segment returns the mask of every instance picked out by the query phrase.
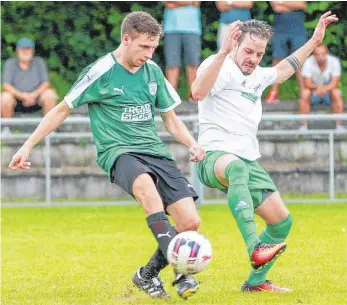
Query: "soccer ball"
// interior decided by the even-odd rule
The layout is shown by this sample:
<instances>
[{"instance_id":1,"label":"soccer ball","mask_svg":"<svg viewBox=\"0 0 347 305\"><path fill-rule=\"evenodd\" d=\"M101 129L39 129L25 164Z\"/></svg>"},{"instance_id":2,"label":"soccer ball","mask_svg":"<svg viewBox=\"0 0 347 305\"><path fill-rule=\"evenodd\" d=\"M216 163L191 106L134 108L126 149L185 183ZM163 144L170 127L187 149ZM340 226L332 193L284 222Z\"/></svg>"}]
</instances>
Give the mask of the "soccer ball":
<instances>
[{"instance_id":1,"label":"soccer ball","mask_svg":"<svg viewBox=\"0 0 347 305\"><path fill-rule=\"evenodd\" d=\"M185 275L198 273L202 271L210 264L212 256L212 248L211 244L207 238L203 235L195 231L187 231L179 234L174 237L171 241L168 247L167 254L168 261L173 267L176 272Z\"/></svg>"}]
</instances>

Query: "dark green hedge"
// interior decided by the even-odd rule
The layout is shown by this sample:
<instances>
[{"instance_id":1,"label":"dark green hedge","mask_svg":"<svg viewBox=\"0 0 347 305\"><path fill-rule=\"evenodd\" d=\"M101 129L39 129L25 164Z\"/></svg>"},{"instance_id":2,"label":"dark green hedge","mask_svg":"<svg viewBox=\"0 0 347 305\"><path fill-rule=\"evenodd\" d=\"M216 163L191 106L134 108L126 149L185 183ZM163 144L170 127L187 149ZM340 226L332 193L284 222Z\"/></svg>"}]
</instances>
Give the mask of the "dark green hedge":
<instances>
[{"instance_id":1,"label":"dark green hedge","mask_svg":"<svg viewBox=\"0 0 347 305\"><path fill-rule=\"evenodd\" d=\"M120 39L120 25L125 14L132 11L143 10L148 12L161 21L163 16L163 5L159 2L45 2L1 2L1 24L2 30L1 43L1 61L15 55L15 43L20 36L28 36L36 40L36 54L46 59L48 64L53 85L58 91L61 97L65 94L82 69L97 58L117 47ZM306 25L310 35L321 13L330 10L336 13L340 19L340 23L330 26L325 41L329 46L331 52L342 59L344 68L347 69L347 36L342 33L347 33L347 4L340 2L309 2L306 17ZM202 57L204 58L215 52L219 13L214 2L203 2L201 6L203 27L203 46ZM266 20L272 25L273 17L273 12L268 2L256 2L252 10L253 18ZM156 53L154 60L164 68L163 49L161 46ZM187 93L186 84L184 74L182 74L179 91L184 97ZM271 65L271 48L269 48L262 65ZM293 95L293 90L282 90L281 96L285 98L289 94ZM294 80L286 86L295 86Z\"/></svg>"}]
</instances>

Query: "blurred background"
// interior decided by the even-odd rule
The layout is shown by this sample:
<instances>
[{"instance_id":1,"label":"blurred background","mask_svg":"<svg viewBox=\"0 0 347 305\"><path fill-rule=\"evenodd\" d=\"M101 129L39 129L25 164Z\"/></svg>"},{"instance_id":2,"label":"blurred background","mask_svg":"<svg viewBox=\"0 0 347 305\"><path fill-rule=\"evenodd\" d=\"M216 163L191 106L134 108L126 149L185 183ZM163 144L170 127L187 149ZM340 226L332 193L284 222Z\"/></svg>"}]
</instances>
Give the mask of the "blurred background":
<instances>
[{"instance_id":1,"label":"blurred background","mask_svg":"<svg viewBox=\"0 0 347 305\"><path fill-rule=\"evenodd\" d=\"M168 3L146 1L142 2L54 2L50 1L38 2L1 2L1 58L2 72L6 61L17 56L16 51L20 38L25 37L35 41L35 54L45 62L51 86L58 96L56 101L60 102L76 80L81 70L100 57L117 48L120 42L120 26L125 15L134 11L147 11L165 25L164 12L170 9ZM297 132L302 127L300 119L289 119L299 113L300 90L297 79L293 77L281 85L277 98L266 101L270 88L264 92L264 120L260 125L261 163L267 169L286 198L298 198L323 200L347 198L347 131L335 130L336 119L324 119L309 121L309 131ZM13 116L22 120L16 123L12 117L2 121L2 129L9 127L10 133L3 135L1 140L2 202L30 202L58 200L129 200L125 193L107 180L106 174L98 168L95 161L96 153L90 133L87 108L82 107L73 111L71 116L76 122L63 124L52 137L36 147L31 155L32 171L23 173L11 172L6 168L12 156L38 124L42 113L17 113ZM347 97L347 3L338 1L306 2L304 10L304 27L309 39L322 13L330 10L340 18L339 22L328 27L324 42L331 55L337 58L342 69L338 85L345 101ZM222 19L221 12L226 12L211 0L191 5L200 9L201 35L201 61L217 51L218 33ZM197 104L189 101L189 84L185 71L181 69L176 90L184 101L176 110L181 117L188 115L196 118L185 122L196 135L197 127L196 122ZM165 134L162 124L158 121L158 129L180 167L190 179L195 180L193 165L189 164L188 151ZM276 18L273 5L264 1L252 2L248 9L251 18L264 20L273 26ZM166 72L164 38L152 59ZM311 113L320 116L330 114L331 107L319 104L312 106ZM270 44L261 66L271 66L273 62L273 49ZM204 188L205 198L222 198L222 194L218 191ZM230 11L234 10L232 1L224 1ZM31 124L26 123L30 120L37 120ZM282 115L283 119L275 119Z\"/></svg>"},{"instance_id":2,"label":"blurred background","mask_svg":"<svg viewBox=\"0 0 347 305\"><path fill-rule=\"evenodd\" d=\"M17 2L1 2L1 25L2 30L1 45L1 62L15 55L16 41L23 36L36 40L36 54L46 60L49 68L52 85L57 91L60 98L64 96L83 68L104 54L116 48L120 41L120 24L127 13L140 10L148 12L158 20L163 21L164 6L162 2L150 1L132 2L128 1L120 2L95 1L91 2L60 2L46 1L42 2L21 1ZM329 27L324 42L332 53L340 57L343 68L347 70L347 38L345 34L347 30L347 4L342 1L308 2L305 12L305 25L309 38L321 14L329 10L337 14L340 19L339 23L334 24ZM217 51L217 34L219 23L220 13L214 1L203 1L201 5L202 43L202 60ZM261 1L256 1L250 10L252 18L266 21L273 25L274 19L274 12L269 2ZM297 98L299 90L294 78L284 84L280 94L280 99L290 99ZM181 73L178 89L179 94L184 98L188 98L189 91L185 74ZM163 69L165 69L163 39L161 45L156 51L154 59ZM270 45L262 63L264 67L272 64L272 50ZM347 97L347 74L342 76L342 89L345 97Z\"/></svg>"}]
</instances>

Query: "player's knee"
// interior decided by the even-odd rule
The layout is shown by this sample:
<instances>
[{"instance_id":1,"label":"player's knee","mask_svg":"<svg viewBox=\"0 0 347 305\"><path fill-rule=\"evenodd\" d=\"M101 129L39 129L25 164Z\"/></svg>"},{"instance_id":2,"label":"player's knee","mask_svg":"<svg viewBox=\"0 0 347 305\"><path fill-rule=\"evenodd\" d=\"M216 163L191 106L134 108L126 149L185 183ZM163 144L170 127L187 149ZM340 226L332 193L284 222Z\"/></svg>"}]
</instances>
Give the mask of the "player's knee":
<instances>
[{"instance_id":1,"label":"player's knee","mask_svg":"<svg viewBox=\"0 0 347 305\"><path fill-rule=\"evenodd\" d=\"M249 170L245 162L241 160L237 160L230 162L225 171L226 177L228 180L230 185L237 184L247 184L249 179Z\"/></svg>"},{"instance_id":2,"label":"player's knee","mask_svg":"<svg viewBox=\"0 0 347 305\"><path fill-rule=\"evenodd\" d=\"M195 215L194 217L190 217L182 222L176 224L176 229L178 232L191 231L196 231L199 229L201 220L200 219L199 215Z\"/></svg>"},{"instance_id":3,"label":"player's knee","mask_svg":"<svg viewBox=\"0 0 347 305\"><path fill-rule=\"evenodd\" d=\"M189 227L191 227L188 229L195 231L197 231L199 229L201 221L199 216L197 214L194 218L194 219L191 220Z\"/></svg>"}]
</instances>

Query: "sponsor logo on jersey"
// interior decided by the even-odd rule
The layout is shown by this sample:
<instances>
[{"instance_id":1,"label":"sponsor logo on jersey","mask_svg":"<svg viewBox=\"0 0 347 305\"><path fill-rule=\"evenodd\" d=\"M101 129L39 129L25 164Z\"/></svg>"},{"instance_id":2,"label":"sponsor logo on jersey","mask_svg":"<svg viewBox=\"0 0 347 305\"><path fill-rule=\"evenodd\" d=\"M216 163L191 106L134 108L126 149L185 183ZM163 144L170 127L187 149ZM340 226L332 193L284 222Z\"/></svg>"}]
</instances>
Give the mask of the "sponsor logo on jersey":
<instances>
[{"instance_id":1,"label":"sponsor logo on jersey","mask_svg":"<svg viewBox=\"0 0 347 305\"><path fill-rule=\"evenodd\" d=\"M258 96L251 93L249 93L242 91L241 94L241 96L246 98L250 100L254 103L257 101L258 97Z\"/></svg>"},{"instance_id":2,"label":"sponsor logo on jersey","mask_svg":"<svg viewBox=\"0 0 347 305\"><path fill-rule=\"evenodd\" d=\"M145 103L147 104L137 106L133 106L126 108L123 109L123 112L121 118L122 121L147 121L152 119L152 113L151 104L149 103Z\"/></svg>"},{"instance_id":3,"label":"sponsor logo on jersey","mask_svg":"<svg viewBox=\"0 0 347 305\"><path fill-rule=\"evenodd\" d=\"M244 209L249 208L249 204L243 201L240 201L235 208L235 211L238 211Z\"/></svg>"},{"instance_id":4,"label":"sponsor logo on jersey","mask_svg":"<svg viewBox=\"0 0 347 305\"><path fill-rule=\"evenodd\" d=\"M149 89L149 91L152 96L155 96L157 92L157 83L155 82L150 82L148 83Z\"/></svg>"}]
</instances>

